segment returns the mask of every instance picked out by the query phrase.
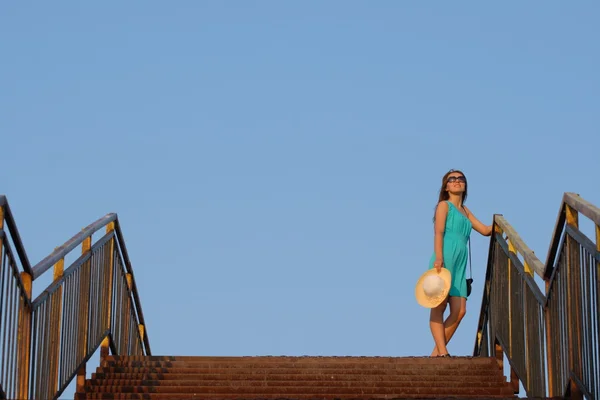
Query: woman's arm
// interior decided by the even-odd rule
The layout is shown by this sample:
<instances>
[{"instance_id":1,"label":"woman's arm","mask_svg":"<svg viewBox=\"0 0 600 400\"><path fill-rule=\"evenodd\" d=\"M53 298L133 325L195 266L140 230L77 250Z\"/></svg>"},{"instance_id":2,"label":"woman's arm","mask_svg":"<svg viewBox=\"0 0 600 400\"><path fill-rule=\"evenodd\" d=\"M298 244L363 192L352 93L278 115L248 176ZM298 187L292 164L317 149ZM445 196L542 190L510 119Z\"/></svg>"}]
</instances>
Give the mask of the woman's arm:
<instances>
[{"instance_id":1,"label":"woman's arm","mask_svg":"<svg viewBox=\"0 0 600 400\"><path fill-rule=\"evenodd\" d=\"M443 239L445 228L446 219L448 211L448 205L445 201L438 203L436 210L435 216L434 233L434 248L436 259L434 263L434 267L439 271L443 266Z\"/></svg>"},{"instance_id":2,"label":"woman's arm","mask_svg":"<svg viewBox=\"0 0 600 400\"><path fill-rule=\"evenodd\" d=\"M492 232L492 225L485 225L477 219L473 213L465 206L464 207L467 212L468 216L468 217L472 224L473 228L474 229L479 233L484 236L490 236Z\"/></svg>"}]
</instances>

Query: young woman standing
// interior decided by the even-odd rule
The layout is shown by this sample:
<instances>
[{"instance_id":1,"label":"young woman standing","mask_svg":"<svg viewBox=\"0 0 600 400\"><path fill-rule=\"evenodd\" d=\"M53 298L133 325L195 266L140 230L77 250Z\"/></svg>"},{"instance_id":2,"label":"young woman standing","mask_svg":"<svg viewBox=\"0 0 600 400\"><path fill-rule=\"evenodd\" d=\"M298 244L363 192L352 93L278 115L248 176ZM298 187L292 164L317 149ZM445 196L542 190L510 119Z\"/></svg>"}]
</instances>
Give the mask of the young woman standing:
<instances>
[{"instance_id":1,"label":"young woman standing","mask_svg":"<svg viewBox=\"0 0 600 400\"><path fill-rule=\"evenodd\" d=\"M468 258L468 242L472 228L484 236L490 236L492 231L492 225L486 226L477 219L464 204L467 197L467 181L465 176L461 171L451 170L443 176L434 218L434 252L430 261L430 268L435 268L438 272L443 268L448 269L452 275L450 290L447 298L438 306L431 309L430 318L430 327L435 344L431 356L444 357L450 357L446 346L454 334L466 312L467 289L466 282L466 269ZM443 318L448 302L450 306L450 314L444 322Z\"/></svg>"}]
</instances>

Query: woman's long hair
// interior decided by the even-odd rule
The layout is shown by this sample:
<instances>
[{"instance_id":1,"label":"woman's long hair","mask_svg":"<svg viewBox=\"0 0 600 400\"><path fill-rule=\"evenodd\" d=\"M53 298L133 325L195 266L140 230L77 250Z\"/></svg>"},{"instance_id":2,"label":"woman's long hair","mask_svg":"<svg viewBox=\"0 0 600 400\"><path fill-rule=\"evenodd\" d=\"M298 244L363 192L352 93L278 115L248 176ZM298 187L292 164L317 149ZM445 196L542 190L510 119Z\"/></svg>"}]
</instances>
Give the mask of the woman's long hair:
<instances>
[{"instance_id":1,"label":"woman's long hair","mask_svg":"<svg viewBox=\"0 0 600 400\"><path fill-rule=\"evenodd\" d=\"M433 220L435 223L435 214L437 207L440 202L445 201L449 199L449 194L446 188L448 182L448 178L451 173L460 173L465 179L465 190L462 195L462 204L464 204L467 198L467 192L468 187L466 175L462 171L458 170L451 169L443 176L441 186L439 193L438 201L434 209L434 215Z\"/></svg>"}]
</instances>

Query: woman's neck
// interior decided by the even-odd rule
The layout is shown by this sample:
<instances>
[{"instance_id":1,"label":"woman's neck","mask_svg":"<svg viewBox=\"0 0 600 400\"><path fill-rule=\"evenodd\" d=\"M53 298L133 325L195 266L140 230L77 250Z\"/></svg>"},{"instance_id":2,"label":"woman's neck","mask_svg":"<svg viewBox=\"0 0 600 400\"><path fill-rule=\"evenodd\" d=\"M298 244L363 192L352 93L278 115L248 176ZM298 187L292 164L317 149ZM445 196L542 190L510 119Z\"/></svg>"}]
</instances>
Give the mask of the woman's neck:
<instances>
[{"instance_id":1,"label":"woman's neck","mask_svg":"<svg viewBox=\"0 0 600 400\"><path fill-rule=\"evenodd\" d=\"M457 195L450 193L449 192L449 197L448 201L452 202L453 205L460 209L462 206L462 195Z\"/></svg>"}]
</instances>

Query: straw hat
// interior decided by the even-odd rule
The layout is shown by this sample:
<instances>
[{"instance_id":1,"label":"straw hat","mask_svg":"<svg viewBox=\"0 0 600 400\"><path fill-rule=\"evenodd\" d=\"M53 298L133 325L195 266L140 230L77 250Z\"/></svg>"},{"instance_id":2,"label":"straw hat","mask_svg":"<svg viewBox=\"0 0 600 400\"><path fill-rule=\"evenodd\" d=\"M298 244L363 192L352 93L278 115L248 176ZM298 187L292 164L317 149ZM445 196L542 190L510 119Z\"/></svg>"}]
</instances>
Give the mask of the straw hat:
<instances>
[{"instance_id":1,"label":"straw hat","mask_svg":"<svg viewBox=\"0 0 600 400\"><path fill-rule=\"evenodd\" d=\"M415 295L418 303L422 306L428 308L433 308L442 303L449 293L451 282L451 272L447 269L443 267L439 273L433 268L426 271L418 280L415 290Z\"/></svg>"}]
</instances>

